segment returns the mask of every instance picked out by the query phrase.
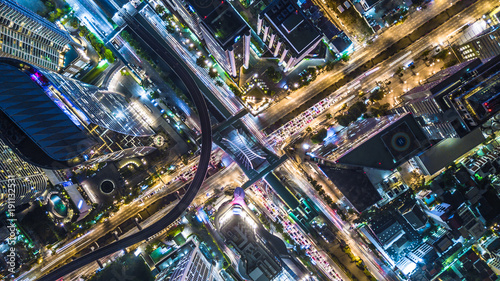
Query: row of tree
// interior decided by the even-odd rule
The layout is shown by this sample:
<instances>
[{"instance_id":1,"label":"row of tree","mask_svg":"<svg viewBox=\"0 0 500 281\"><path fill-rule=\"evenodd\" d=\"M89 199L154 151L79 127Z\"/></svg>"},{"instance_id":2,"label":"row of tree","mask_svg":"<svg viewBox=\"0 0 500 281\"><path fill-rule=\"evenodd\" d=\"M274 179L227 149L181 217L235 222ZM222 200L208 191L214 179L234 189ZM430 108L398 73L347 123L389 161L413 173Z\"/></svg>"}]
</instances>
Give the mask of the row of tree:
<instances>
[{"instance_id":1,"label":"row of tree","mask_svg":"<svg viewBox=\"0 0 500 281\"><path fill-rule=\"evenodd\" d=\"M359 101L350 106L346 113L336 116L335 119L339 125L346 127L347 126L352 122L356 121L363 114L367 112L367 107L364 102Z\"/></svg>"},{"instance_id":2,"label":"row of tree","mask_svg":"<svg viewBox=\"0 0 500 281\"><path fill-rule=\"evenodd\" d=\"M86 38L91 44L99 56L100 58L104 58L110 63L114 63L115 59L115 58L111 50L104 46L104 44L101 39L100 39L86 27L84 26L80 26L79 29L80 30L79 35L82 37Z\"/></svg>"},{"instance_id":3,"label":"row of tree","mask_svg":"<svg viewBox=\"0 0 500 281\"><path fill-rule=\"evenodd\" d=\"M323 199L327 204L330 208L334 209L336 212L341 218L344 222L347 218L343 210L341 210L338 206L333 200L324 190L322 185L320 184L315 180L310 177L308 177L308 181L310 182L313 187Z\"/></svg>"}]
</instances>

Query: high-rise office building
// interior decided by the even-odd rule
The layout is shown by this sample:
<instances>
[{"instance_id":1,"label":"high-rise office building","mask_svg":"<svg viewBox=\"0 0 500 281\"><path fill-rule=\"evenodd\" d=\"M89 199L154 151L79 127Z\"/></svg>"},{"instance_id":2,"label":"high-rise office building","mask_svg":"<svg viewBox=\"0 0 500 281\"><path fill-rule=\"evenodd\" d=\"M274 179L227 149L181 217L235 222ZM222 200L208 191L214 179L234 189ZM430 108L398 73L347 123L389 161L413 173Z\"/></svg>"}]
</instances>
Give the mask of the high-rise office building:
<instances>
[{"instance_id":1,"label":"high-rise office building","mask_svg":"<svg viewBox=\"0 0 500 281\"><path fill-rule=\"evenodd\" d=\"M458 49L461 55L464 60L469 60L479 58L483 60L488 59L495 56L500 55L500 30L499 26L494 26L485 30L473 38L459 46Z\"/></svg>"},{"instance_id":2,"label":"high-rise office building","mask_svg":"<svg viewBox=\"0 0 500 281\"><path fill-rule=\"evenodd\" d=\"M404 114L400 115L391 115L378 118L371 118L360 120L353 124L330 139L326 139L323 146L314 152L314 156L321 164L324 161L349 167L372 168L382 170L393 170L416 155L427 149L430 144L428 139L411 114Z\"/></svg>"},{"instance_id":3,"label":"high-rise office building","mask_svg":"<svg viewBox=\"0 0 500 281\"><path fill-rule=\"evenodd\" d=\"M284 66L285 72L289 71L300 62L317 47L323 37L318 30L304 14L295 1L285 0L275 0L259 14L257 26L257 33L268 47L271 51L274 57L279 58L279 64Z\"/></svg>"},{"instance_id":4,"label":"high-rise office building","mask_svg":"<svg viewBox=\"0 0 500 281\"><path fill-rule=\"evenodd\" d=\"M198 245L192 240L176 251L183 251L183 256L177 259L174 259L174 264L166 268L156 277L156 281L222 281L221 276L216 272L217 264L210 262L200 250Z\"/></svg>"},{"instance_id":5,"label":"high-rise office building","mask_svg":"<svg viewBox=\"0 0 500 281\"><path fill-rule=\"evenodd\" d=\"M412 113L430 139L438 140L446 138L455 138L464 133L462 122L452 107L446 107L439 94L450 85L459 81L460 77L466 73L468 69L476 67L481 64L479 60L470 61L450 67L437 73L431 77L422 85L414 88L401 97L403 101L400 107L394 110L399 113L408 112Z\"/></svg>"},{"instance_id":6,"label":"high-rise office building","mask_svg":"<svg viewBox=\"0 0 500 281\"><path fill-rule=\"evenodd\" d=\"M151 138L155 133L129 102L120 94L112 92L48 71L39 69L18 60L5 58L0 60L0 82L2 86L0 90L0 127L2 140L8 145L23 159L35 165L50 169L55 169L76 166L83 163L91 163L116 160L127 157L142 156L154 150Z\"/></svg>"},{"instance_id":7,"label":"high-rise office building","mask_svg":"<svg viewBox=\"0 0 500 281\"><path fill-rule=\"evenodd\" d=\"M241 65L248 69L250 54L250 39L251 33L250 28L228 1L210 1L188 0L164 0L165 3L182 16L182 17L198 37L206 43L208 49L220 65L233 77L238 75Z\"/></svg>"},{"instance_id":8,"label":"high-rise office building","mask_svg":"<svg viewBox=\"0 0 500 281\"><path fill-rule=\"evenodd\" d=\"M47 186L47 179L42 169L26 162L19 158L12 150L12 149L0 140L0 185L1 189L0 194L0 214L8 210L8 203L17 206L31 202L45 190Z\"/></svg>"},{"instance_id":9,"label":"high-rise office building","mask_svg":"<svg viewBox=\"0 0 500 281\"><path fill-rule=\"evenodd\" d=\"M412 113L430 139L437 139L463 137L486 122L500 110L500 56L497 56L483 63L478 59L473 60L456 65L441 71L432 77L423 85L413 89L401 97L403 102L395 111L399 113L406 112Z\"/></svg>"},{"instance_id":10,"label":"high-rise office building","mask_svg":"<svg viewBox=\"0 0 500 281\"><path fill-rule=\"evenodd\" d=\"M28 9L18 4L12 0L0 0L0 56L18 59L32 64L36 66L54 71L58 71L64 66L64 54L68 49L68 44L74 43L68 33L60 29L54 24L45 19Z\"/></svg>"}]
</instances>

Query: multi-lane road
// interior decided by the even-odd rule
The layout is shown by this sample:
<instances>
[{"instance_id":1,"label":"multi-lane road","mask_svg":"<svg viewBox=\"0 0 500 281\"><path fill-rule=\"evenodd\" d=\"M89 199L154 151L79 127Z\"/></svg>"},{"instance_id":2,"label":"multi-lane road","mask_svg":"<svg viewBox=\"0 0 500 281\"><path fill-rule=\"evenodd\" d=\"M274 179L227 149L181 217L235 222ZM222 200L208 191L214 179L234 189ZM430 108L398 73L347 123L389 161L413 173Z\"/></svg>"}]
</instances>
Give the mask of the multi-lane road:
<instances>
[{"instance_id":1,"label":"multi-lane road","mask_svg":"<svg viewBox=\"0 0 500 281\"><path fill-rule=\"evenodd\" d=\"M372 274L379 280L388 280L395 281L399 279L389 267L388 267L369 250L360 240L355 232L350 229L350 225L346 223L328 206L324 202L316 192L309 182L303 177L303 172L307 173L325 187L328 194L337 202L339 197L342 196L338 190L333 190L332 183L325 180L324 178L316 169L307 167L307 164L302 165L302 167L298 167L293 161L289 160L282 165L282 173L288 177L293 177L295 182L306 195L321 209L323 213L339 230L338 234L341 239L348 243L353 253L357 256L362 258Z\"/></svg>"},{"instance_id":2,"label":"multi-lane road","mask_svg":"<svg viewBox=\"0 0 500 281\"><path fill-rule=\"evenodd\" d=\"M357 46L357 48L351 55L351 59L346 63L336 70L319 75L318 78L307 86L292 92L286 99L283 99L273 105L265 111L253 118L259 128L263 129L272 124L288 113L298 107L342 78L345 74L350 72L369 61L381 52L385 50L390 46L415 30L420 26L451 6L457 0L436 0L429 8L419 11L415 11L404 23L390 27L370 44L365 46ZM408 52L411 49L422 49L422 43L426 47L444 42L448 33L459 28L464 24L480 17L484 14L493 9L498 2L487 0L479 0L439 27L388 60L394 60ZM376 66L382 71L395 68L395 65L389 66L385 62ZM453 28L447 28L450 24ZM371 77L377 77L373 73ZM412 52L414 55L418 52ZM418 43L419 47L415 48Z\"/></svg>"},{"instance_id":3,"label":"multi-lane road","mask_svg":"<svg viewBox=\"0 0 500 281\"><path fill-rule=\"evenodd\" d=\"M316 112L316 118L312 118L310 123L301 122L300 116L293 120L293 129L283 134L277 131L279 138L273 140L282 145L301 133L308 126L313 127L323 120L325 114L330 113L334 115L341 107L345 102L352 103L358 100L352 98L357 95L357 90L364 88L375 87L377 81L383 81L391 77L394 73L394 71L405 63L417 58L422 52L430 47L446 41L450 36L457 35L457 32L465 25L471 23L496 7L498 2L490 0L479 0L425 36L421 38L399 53L376 66L375 68L369 71L369 75L357 78L356 80L342 87L333 94L332 97L340 97L331 105L329 109L321 112ZM284 113L277 111L282 105L285 108L296 106L293 98L289 100L284 99L263 113L265 117L257 116L256 118L258 124L270 124L279 119ZM295 95L298 92L302 92L311 96L311 92L320 92L331 84L337 81L335 74L328 73L321 76L310 85L293 93L289 96ZM262 122L258 122L261 118L270 118L270 121L266 119ZM332 74L335 78L329 78ZM352 86L357 83L357 87Z\"/></svg>"},{"instance_id":4,"label":"multi-lane road","mask_svg":"<svg viewBox=\"0 0 500 281\"><path fill-rule=\"evenodd\" d=\"M47 281L51 281L63 276L97 259L111 254L115 252L137 243L155 234L176 220L188 207L195 197L205 178L210 159L212 142L210 116L204 98L191 75L166 49L158 38L158 34L153 34L132 18L126 18L127 23L133 32L144 40L149 43L154 52L166 63L172 67L178 76L184 83L190 94L199 114L202 131L200 161L194 177L185 194L178 203L170 212L157 222L137 233L131 235L111 244L104 246L49 273L38 280Z\"/></svg>"},{"instance_id":5,"label":"multi-lane road","mask_svg":"<svg viewBox=\"0 0 500 281\"><path fill-rule=\"evenodd\" d=\"M158 35L152 33L132 19L128 18L127 22L134 33L150 44L153 50L175 70L193 96L194 101L197 106L203 133L202 142L202 151L200 164L193 181L186 194L176 206L166 216L156 223L142 231L111 244L98 249L92 253L74 261L48 274L40 280L54 280L100 257L106 256L145 239L165 227L181 215L193 199L202 183L205 176L208 162L210 158L211 139L210 132L210 120L204 100L189 73L181 64L173 59L171 54L162 46L162 42ZM450 6L453 1L437 0L432 6L419 16L414 15L404 23L390 28L371 44L355 51L350 62L339 70L322 75L307 87L296 91L291 94L289 99L284 99L267 110L255 119L259 128L263 128L271 124L287 113L300 105L341 78L346 73L365 63L386 48L414 30L422 24ZM446 39L446 35L477 18L494 8L497 3L490 0L480 0L449 21L444 24L406 49L402 54L411 51L415 56L430 45L442 42ZM391 70L394 66L390 61L398 58L394 57L379 66L378 71L372 74L372 79L365 82L380 81L380 77L390 74Z\"/></svg>"}]
</instances>

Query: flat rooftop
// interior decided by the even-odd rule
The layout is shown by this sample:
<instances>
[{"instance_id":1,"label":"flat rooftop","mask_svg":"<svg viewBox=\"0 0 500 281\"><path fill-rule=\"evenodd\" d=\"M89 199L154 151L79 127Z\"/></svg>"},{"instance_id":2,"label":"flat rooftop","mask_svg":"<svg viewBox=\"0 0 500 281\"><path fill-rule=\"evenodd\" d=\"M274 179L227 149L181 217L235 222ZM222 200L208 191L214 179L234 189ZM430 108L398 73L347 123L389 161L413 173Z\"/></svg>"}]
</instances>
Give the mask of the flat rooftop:
<instances>
[{"instance_id":1,"label":"flat rooftop","mask_svg":"<svg viewBox=\"0 0 500 281\"><path fill-rule=\"evenodd\" d=\"M315 26L311 23L299 8L295 2L288 0L275 0L267 7L262 11L261 15L269 21L280 34L280 37L283 38L297 55L301 55L312 45L322 38L322 36Z\"/></svg>"},{"instance_id":2,"label":"flat rooftop","mask_svg":"<svg viewBox=\"0 0 500 281\"><path fill-rule=\"evenodd\" d=\"M362 169L346 169L334 167L320 165L320 169L331 179L334 184L351 203L359 212L361 212L367 209L383 198L381 197Z\"/></svg>"},{"instance_id":3,"label":"flat rooftop","mask_svg":"<svg viewBox=\"0 0 500 281\"><path fill-rule=\"evenodd\" d=\"M357 167L367 167L384 170L390 170L394 169L427 147L428 141L424 133L411 114L397 116L388 116L381 118L373 118L359 121L351 125L353 130L348 131L348 135L344 137L340 142L344 147L335 151L335 157L331 159L337 163ZM362 124L357 127L357 123Z\"/></svg>"},{"instance_id":4,"label":"flat rooftop","mask_svg":"<svg viewBox=\"0 0 500 281\"><path fill-rule=\"evenodd\" d=\"M444 168L452 164L457 159L484 141L484 137L480 129L478 128L461 138L451 138L445 139L430 148L420 155L418 157L427 170L430 175L432 175Z\"/></svg>"},{"instance_id":5,"label":"flat rooftop","mask_svg":"<svg viewBox=\"0 0 500 281\"><path fill-rule=\"evenodd\" d=\"M242 35L250 29L246 23L232 6L227 1L220 1L218 5L201 18L204 25L223 48L227 49L239 40ZM209 10L207 9L203 8L204 13Z\"/></svg>"},{"instance_id":6,"label":"flat rooftop","mask_svg":"<svg viewBox=\"0 0 500 281\"><path fill-rule=\"evenodd\" d=\"M202 19L209 15L209 14L219 6L221 5L223 1L217 0L186 0L190 7L189 8L197 14Z\"/></svg>"}]
</instances>

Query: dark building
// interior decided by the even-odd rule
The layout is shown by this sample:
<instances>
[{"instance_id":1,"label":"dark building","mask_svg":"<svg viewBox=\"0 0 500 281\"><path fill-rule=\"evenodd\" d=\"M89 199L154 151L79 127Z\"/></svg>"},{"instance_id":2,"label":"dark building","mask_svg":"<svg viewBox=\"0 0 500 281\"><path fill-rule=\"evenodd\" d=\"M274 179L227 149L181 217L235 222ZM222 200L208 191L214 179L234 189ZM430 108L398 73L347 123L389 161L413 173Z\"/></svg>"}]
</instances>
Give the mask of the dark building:
<instances>
[{"instance_id":1,"label":"dark building","mask_svg":"<svg viewBox=\"0 0 500 281\"><path fill-rule=\"evenodd\" d=\"M427 218L426 216L420 207L417 203L413 201L414 202L409 202L399 207L399 212L411 227L416 231L417 231L421 230L425 228L427 223Z\"/></svg>"},{"instance_id":2,"label":"dark building","mask_svg":"<svg viewBox=\"0 0 500 281\"><path fill-rule=\"evenodd\" d=\"M357 210L361 212L369 208L383 198L379 194L362 169L357 168L349 169L320 165L320 169L331 179L334 184Z\"/></svg>"},{"instance_id":3,"label":"dark building","mask_svg":"<svg viewBox=\"0 0 500 281\"><path fill-rule=\"evenodd\" d=\"M500 29L498 25L489 28L485 30L473 38L459 46L458 49L461 55L464 60L469 60L473 59L478 58L482 60L488 59L495 56L500 55Z\"/></svg>"},{"instance_id":4,"label":"dark building","mask_svg":"<svg viewBox=\"0 0 500 281\"><path fill-rule=\"evenodd\" d=\"M359 121L353 124L339 136L337 141L333 145L329 144L315 152L317 157L333 163L345 165L353 167L365 167L383 170L393 170L414 156L423 151L429 146L429 141L411 114L387 116L380 118L372 118Z\"/></svg>"},{"instance_id":5,"label":"dark building","mask_svg":"<svg viewBox=\"0 0 500 281\"><path fill-rule=\"evenodd\" d=\"M121 94L104 90L58 74L36 68L20 61L11 59L0 59L0 77L2 88L0 95L0 128L3 133L0 138L24 160L37 166L52 169L57 169L76 166L83 163L92 163L106 161L113 161L123 158L145 155L155 149L150 138L154 132Z\"/></svg>"},{"instance_id":6,"label":"dark building","mask_svg":"<svg viewBox=\"0 0 500 281\"><path fill-rule=\"evenodd\" d=\"M340 54L348 50L348 49L352 44L352 42L343 31L339 30L332 22L323 17L318 23L318 26L325 37L328 41L330 48L338 54Z\"/></svg>"}]
</instances>

